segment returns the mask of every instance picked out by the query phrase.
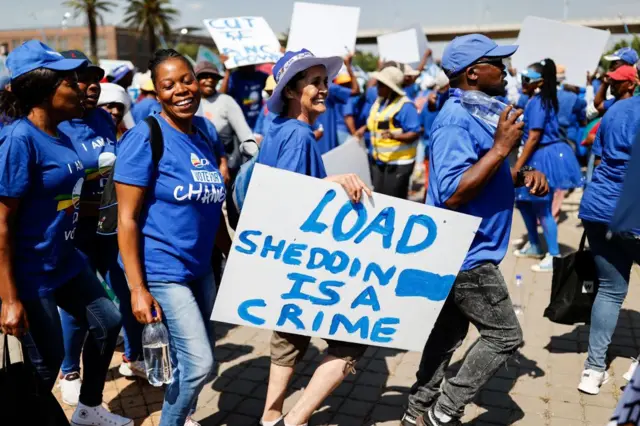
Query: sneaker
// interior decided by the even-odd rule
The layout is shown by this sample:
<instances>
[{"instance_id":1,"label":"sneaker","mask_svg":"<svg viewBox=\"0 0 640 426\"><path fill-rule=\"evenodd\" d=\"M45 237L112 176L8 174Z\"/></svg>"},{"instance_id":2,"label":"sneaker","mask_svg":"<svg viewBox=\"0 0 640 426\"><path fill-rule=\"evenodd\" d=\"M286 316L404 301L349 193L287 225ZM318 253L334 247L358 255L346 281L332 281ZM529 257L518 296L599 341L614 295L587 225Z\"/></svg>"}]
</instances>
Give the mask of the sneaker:
<instances>
[{"instance_id":1,"label":"sneaker","mask_svg":"<svg viewBox=\"0 0 640 426\"><path fill-rule=\"evenodd\" d=\"M142 361L129 361L123 354L123 361L119 368L119 373L123 376L128 377L132 377L137 376L144 379L147 379L144 362Z\"/></svg>"},{"instance_id":2,"label":"sneaker","mask_svg":"<svg viewBox=\"0 0 640 426\"><path fill-rule=\"evenodd\" d=\"M404 413L404 414L401 421L401 426L415 426L416 424L417 418L407 413Z\"/></svg>"},{"instance_id":3,"label":"sneaker","mask_svg":"<svg viewBox=\"0 0 640 426\"><path fill-rule=\"evenodd\" d=\"M627 372L623 375L623 378L627 381L631 381L636 370L639 364L639 360L637 359L632 359L632 363L629 368Z\"/></svg>"},{"instance_id":4,"label":"sneaker","mask_svg":"<svg viewBox=\"0 0 640 426\"><path fill-rule=\"evenodd\" d=\"M189 417L186 419L185 426L201 426L200 423L199 423L195 421L190 417Z\"/></svg>"},{"instance_id":5,"label":"sneaker","mask_svg":"<svg viewBox=\"0 0 640 426\"><path fill-rule=\"evenodd\" d=\"M134 426L134 420L126 418L110 412L101 405L94 407L88 407L81 403L79 403L71 419L71 426Z\"/></svg>"},{"instance_id":6,"label":"sneaker","mask_svg":"<svg viewBox=\"0 0 640 426\"><path fill-rule=\"evenodd\" d=\"M510 243L512 246L517 247L522 247L527 242L527 238L523 236L524 237L517 237L511 240Z\"/></svg>"},{"instance_id":7,"label":"sneaker","mask_svg":"<svg viewBox=\"0 0 640 426\"><path fill-rule=\"evenodd\" d=\"M73 372L66 375L60 379L59 386L61 390L61 394L63 402L68 405L73 406L77 406L79 401L80 390L82 385L82 380L79 372Z\"/></svg>"},{"instance_id":8,"label":"sneaker","mask_svg":"<svg viewBox=\"0 0 640 426\"><path fill-rule=\"evenodd\" d=\"M460 420L456 418L451 418L448 422L444 422L440 420L435 416L433 408L428 410L428 412L421 416L416 419L416 425L419 426L463 426Z\"/></svg>"},{"instance_id":9,"label":"sneaker","mask_svg":"<svg viewBox=\"0 0 640 426\"><path fill-rule=\"evenodd\" d=\"M543 260L539 263L531 266L531 270L535 272L553 272L553 262L554 256L549 255L551 254L546 254L546 255Z\"/></svg>"},{"instance_id":10,"label":"sneaker","mask_svg":"<svg viewBox=\"0 0 640 426\"><path fill-rule=\"evenodd\" d=\"M530 258L541 259L544 257L544 253L541 251L539 247L533 246L529 241L520 249L516 249L513 253L516 257L523 258Z\"/></svg>"},{"instance_id":11,"label":"sneaker","mask_svg":"<svg viewBox=\"0 0 640 426\"><path fill-rule=\"evenodd\" d=\"M581 379L577 389L580 391L592 395L596 395L600 393L600 388L603 384L607 383L609 379L609 375L606 371L604 372L599 372L591 369L587 369L583 371Z\"/></svg>"}]
</instances>

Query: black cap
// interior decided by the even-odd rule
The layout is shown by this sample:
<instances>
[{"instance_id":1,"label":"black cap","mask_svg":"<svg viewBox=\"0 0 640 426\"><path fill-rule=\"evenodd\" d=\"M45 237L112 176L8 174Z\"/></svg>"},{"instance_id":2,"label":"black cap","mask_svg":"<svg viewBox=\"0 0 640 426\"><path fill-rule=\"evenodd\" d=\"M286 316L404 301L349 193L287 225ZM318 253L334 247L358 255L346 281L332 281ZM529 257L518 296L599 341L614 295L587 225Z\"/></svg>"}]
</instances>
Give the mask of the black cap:
<instances>
[{"instance_id":1,"label":"black cap","mask_svg":"<svg viewBox=\"0 0 640 426\"><path fill-rule=\"evenodd\" d=\"M91 60L87 56L84 52L77 50L66 50L59 53L65 58L70 59L77 59L89 61L88 62L87 68L93 69L96 72L100 72L99 80L102 80L105 74L105 72L102 68L97 65L93 64Z\"/></svg>"}]
</instances>

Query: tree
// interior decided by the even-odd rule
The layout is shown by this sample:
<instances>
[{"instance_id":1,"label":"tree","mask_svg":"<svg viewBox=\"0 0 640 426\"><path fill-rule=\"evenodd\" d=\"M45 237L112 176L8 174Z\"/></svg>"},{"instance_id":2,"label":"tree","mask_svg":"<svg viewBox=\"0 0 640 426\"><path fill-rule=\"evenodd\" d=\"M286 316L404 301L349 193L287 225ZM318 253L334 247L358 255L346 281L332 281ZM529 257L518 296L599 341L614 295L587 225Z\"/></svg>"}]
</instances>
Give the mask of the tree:
<instances>
[{"instance_id":1,"label":"tree","mask_svg":"<svg viewBox=\"0 0 640 426\"><path fill-rule=\"evenodd\" d=\"M378 62L379 58L371 53L367 52L356 51L356 52L353 58L353 64L359 66L363 70L369 72L376 71L378 66Z\"/></svg>"},{"instance_id":2,"label":"tree","mask_svg":"<svg viewBox=\"0 0 640 426\"><path fill-rule=\"evenodd\" d=\"M152 55L157 50L157 32L160 31L167 39L171 34L171 24L179 17L179 12L171 6L171 0L130 0L129 5L125 12L125 23L131 27L139 31L147 34L149 45L149 50Z\"/></svg>"},{"instance_id":3,"label":"tree","mask_svg":"<svg viewBox=\"0 0 640 426\"><path fill-rule=\"evenodd\" d=\"M175 50L182 54L194 59L196 58L198 54L199 46L198 44L188 43L180 43L175 46Z\"/></svg>"},{"instance_id":4,"label":"tree","mask_svg":"<svg viewBox=\"0 0 640 426\"><path fill-rule=\"evenodd\" d=\"M107 0L68 0L64 2L64 6L68 7L74 10L74 17L77 17L83 14L86 16L86 22L89 28L90 42L90 52L91 60L96 64L98 60L97 33L98 22L101 25L105 24L101 13L106 13L116 6L114 2Z\"/></svg>"},{"instance_id":5,"label":"tree","mask_svg":"<svg viewBox=\"0 0 640 426\"><path fill-rule=\"evenodd\" d=\"M609 55L613 53L619 49L625 47L630 47L637 51L640 55L640 38L636 35L634 35L630 43L626 40L623 39L616 43L612 49L604 54L602 60L601 58L600 64L606 72L608 71L610 63L609 61L604 60L604 56Z\"/></svg>"}]
</instances>

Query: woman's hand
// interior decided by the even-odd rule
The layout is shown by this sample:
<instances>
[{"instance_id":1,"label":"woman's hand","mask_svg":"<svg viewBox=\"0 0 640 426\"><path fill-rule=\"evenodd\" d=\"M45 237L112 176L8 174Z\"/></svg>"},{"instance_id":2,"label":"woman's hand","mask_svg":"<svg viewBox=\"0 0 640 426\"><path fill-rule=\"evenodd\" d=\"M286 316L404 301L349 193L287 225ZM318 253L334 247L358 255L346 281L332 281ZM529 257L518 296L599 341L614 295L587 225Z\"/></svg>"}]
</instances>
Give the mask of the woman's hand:
<instances>
[{"instance_id":1,"label":"woman's hand","mask_svg":"<svg viewBox=\"0 0 640 426\"><path fill-rule=\"evenodd\" d=\"M159 304L146 288L143 286L139 286L131 290L131 301L132 311L137 321L143 324L149 324L155 322L160 322L162 319L162 311ZM155 310L156 315L154 317L152 312Z\"/></svg>"},{"instance_id":2,"label":"woman's hand","mask_svg":"<svg viewBox=\"0 0 640 426\"><path fill-rule=\"evenodd\" d=\"M5 334L17 337L21 337L27 333L29 328L29 325L25 309L19 300L2 302L0 315L0 330Z\"/></svg>"},{"instance_id":3,"label":"woman's hand","mask_svg":"<svg viewBox=\"0 0 640 426\"><path fill-rule=\"evenodd\" d=\"M372 196L372 191L366 185L356 174L351 173L349 174L337 175L328 177L327 180L340 184L344 188L352 202L356 203L360 202L362 196L362 192L365 192L368 196Z\"/></svg>"}]
</instances>

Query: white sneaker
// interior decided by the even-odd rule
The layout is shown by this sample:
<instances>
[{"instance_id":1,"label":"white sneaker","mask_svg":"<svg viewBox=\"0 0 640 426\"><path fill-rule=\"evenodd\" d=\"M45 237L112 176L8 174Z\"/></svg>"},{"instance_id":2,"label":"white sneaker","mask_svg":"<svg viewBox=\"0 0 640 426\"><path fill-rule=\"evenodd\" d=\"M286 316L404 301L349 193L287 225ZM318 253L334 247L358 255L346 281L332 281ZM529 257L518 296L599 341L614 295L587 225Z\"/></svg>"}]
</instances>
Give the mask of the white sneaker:
<instances>
[{"instance_id":1,"label":"white sneaker","mask_svg":"<svg viewBox=\"0 0 640 426\"><path fill-rule=\"evenodd\" d=\"M79 397L82 384L82 380L78 372L73 372L64 376L59 382L59 387L61 390L61 394L63 402L68 405L73 406L77 406L79 401Z\"/></svg>"},{"instance_id":2,"label":"white sneaker","mask_svg":"<svg viewBox=\"0 0 640 426\"><path fill-rule=\"evenodd\" d=\"M547 253L543 260L539 263L531 266L531 270L535 272L553 272L553 261L554 257Z\"/></svg>"},{"instance_id":3,"label":"white sneaker","mask_svg":"<svg viewBox=\"0 0 640 426\"><path fill-rule=\"evenodd\" d=\"M71 419L71 426L133 426L134 422L133 420L120 416L110 412L101 405L94 407L88 407L81 403L79 403Z\"/></svg>"},{"instance_id":4,"label":"white sneaker","mask_svg":"<svg viewBox=\"0 0 640 426\"><path fill-rule=\"evenodd\" d=\"M186 419L185 426L201 426L200 423L199 423L195 421L189 417Z\"/></svg>"},{"instance_id":5,"label":"white sneaker","mask_svg":"<svg viewBox=\"0 0 640 426\"><path fill-rule=\"evenodd\" d=\"M148 379L145 370L145 366L143 361L128 361L123 356L123 361L119 368L119 373L126 377L132 377L137 376L144 379Z\"/></svg>"},{"instance_id":6,"label":"white sneaker","mask_svg":"<svg viewBox=\"0 0 640 426\"><path fill-rule=\"evenodd\" d=\"M633 359L632 363L629 368L627 372L623 375L623 378L627 381L631 381L636 370L639 364L639 360L637 359Z\"/></svg>"},{"instance_id":7,"label":"white sneaker","mask_svg":"<svg viewBox=\"0 0 640 426\"><path fill-rule=\"evenodd\" d=\"M607 383L609 379L609 375L606 371L604 372L599 372L591 369L587 369L583 371L581 379L577 389L580 391L592 395L596 395L600 393L600 388L603 384Z\"/></svg>"}]
</instances>

